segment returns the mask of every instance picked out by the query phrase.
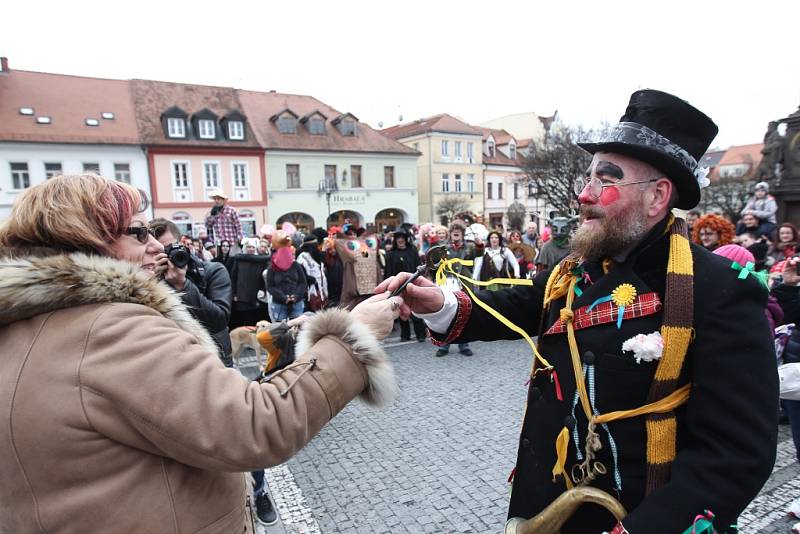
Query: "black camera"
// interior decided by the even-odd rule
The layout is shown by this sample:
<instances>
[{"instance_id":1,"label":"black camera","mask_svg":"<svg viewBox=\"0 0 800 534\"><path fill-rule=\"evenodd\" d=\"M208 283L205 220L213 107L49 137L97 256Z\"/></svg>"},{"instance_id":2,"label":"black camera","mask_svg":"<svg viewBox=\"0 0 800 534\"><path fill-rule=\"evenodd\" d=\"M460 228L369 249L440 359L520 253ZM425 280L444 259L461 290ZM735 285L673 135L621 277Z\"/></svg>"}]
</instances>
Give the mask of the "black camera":
<instances>
[{"instance_id":1,"label":"black camera","mask_svg":"<svg viewBox=\"0 0 800 534\"><path fill-rule=\"evenodd\" d=\"M189 263L191 258L191 253L187 247L178 243L172 243L164 247L164 253L167 254L169 260L175 267L182 268L186 267Z\"/></svg>"}]
</instances>

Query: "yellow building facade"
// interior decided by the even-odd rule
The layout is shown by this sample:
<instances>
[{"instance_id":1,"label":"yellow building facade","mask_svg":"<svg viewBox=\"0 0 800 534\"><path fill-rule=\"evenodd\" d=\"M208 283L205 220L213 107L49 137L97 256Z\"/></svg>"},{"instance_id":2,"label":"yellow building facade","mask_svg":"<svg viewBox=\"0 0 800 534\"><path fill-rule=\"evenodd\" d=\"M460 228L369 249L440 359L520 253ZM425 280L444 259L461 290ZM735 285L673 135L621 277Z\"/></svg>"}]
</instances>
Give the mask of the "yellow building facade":
<instances>
[{"instance_id":1,"label":"yellow building facade","mask_svg":"<svg viewBox=\"0 0 800 534\"><path fill-rule=\"evenodd\" d=\"M441 222L441 217L437 212L437 208L448 200L458 199L464 202L466 210L482 216L484 209L483 162L482 153L482 133L473 127L455 118L445 114L386 129L381 132L420 153L417 164L418 204L420 222Z\"/></svg>"}]
</instances>

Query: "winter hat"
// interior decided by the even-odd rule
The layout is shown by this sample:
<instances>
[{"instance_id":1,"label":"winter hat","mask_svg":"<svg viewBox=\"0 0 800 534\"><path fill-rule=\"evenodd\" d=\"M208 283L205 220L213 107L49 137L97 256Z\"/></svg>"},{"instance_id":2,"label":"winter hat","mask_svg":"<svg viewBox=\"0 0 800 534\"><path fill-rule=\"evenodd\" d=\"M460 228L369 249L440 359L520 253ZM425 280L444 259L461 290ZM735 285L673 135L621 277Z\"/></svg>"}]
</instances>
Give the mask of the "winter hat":
<instances>
[{"instance_id":1,"label":"winter hat","mask_svg":"<svg viewBox=\"0 0 800 534\"><path fill-rule=\"evenodd\" d=\"M769 192L769 186L767 182L762 181L756 184L754 190L764 190L765 192Z\"/></svg>"},{"instance_id":2,"label":"winter hat","mask_svg":"<svg viewBox=\"0 0 800 534\"><path fill-rule=\"evenodd\" d=\"M316 237L318 242L321 243L328 237L328 231L321 227L317 227L312 230L310 233Z\"/></svg>"},{"instance_id":3,"label":"winter hat","mask_svg":"<svg viewBox=\"0 0 800 534\"><path fill-rule=\"evenodd\" d=\"M260 241L259 239L254 237L255 238L244 238L241 243L241 244L243 248L245 247L252 246L257 248L259 245Z\"/></svg>"},{"instance_id":4,"label":"winter hat","mask_svg":"<svg viewBox=\"0 0 800 534\"><path fill-rule=\"evenodd\" d=\"M729 244L717 248L713 252L714 254L719 255L736 262L743 267L748 263L755 263L755 258L753 254L743 247L733 244Z\"/></svg>"}]
</instances>

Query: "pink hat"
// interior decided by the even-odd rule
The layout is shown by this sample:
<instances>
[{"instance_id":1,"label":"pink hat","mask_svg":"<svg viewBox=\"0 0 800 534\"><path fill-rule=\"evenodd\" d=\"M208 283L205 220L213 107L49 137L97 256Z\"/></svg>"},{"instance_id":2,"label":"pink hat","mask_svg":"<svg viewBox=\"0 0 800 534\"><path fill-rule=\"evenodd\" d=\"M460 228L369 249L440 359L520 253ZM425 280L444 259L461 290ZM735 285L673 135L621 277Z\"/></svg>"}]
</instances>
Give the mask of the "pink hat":
<instances>
[{"instance_id":1,"label":"pink hat","mask_svg":"<svg viewBox=\"0 0 800 534\"><path fill-rule=\"evenodd\" d=\"M755 259L752 253L746 249L738 245L733 244L729 244L720 247L714 250L713 253L724 257L736 262L742 266L745 266L748 262L755 263Z\"/></svg>"}]
</instances>

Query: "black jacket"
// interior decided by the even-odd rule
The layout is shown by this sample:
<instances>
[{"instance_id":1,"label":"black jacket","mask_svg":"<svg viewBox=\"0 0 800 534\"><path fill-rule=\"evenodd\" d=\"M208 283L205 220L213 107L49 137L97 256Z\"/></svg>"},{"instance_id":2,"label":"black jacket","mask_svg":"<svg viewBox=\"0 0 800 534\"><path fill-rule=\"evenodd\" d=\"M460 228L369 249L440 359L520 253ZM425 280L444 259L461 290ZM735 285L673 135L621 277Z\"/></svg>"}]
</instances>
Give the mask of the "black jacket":
<instances>
[{"instance_id":1,"label":"black jacket","mask_svg":"<svg viewBox=\"0 0 800 534\"><path fill-rule=\"evenodd\" d=\"M288 294L298 296L298 301L302 301L307 289L306 273L302 266L295 261L291 265L286 271L280 271L274 268L269 269L266 281L267 289L272 296L274 301L285 305Z\"/></svg>"},{"instance_id":2,"label":"black jacket","mask_svg":"<svg viewBox=\"0 0 800 534\"><path fill-rule=\"evenodd\" d=\"M394 276L402 272L414 272L421 263L421 260L417 249L414 245L407 244L405 249L393 249L388 252L386 256L386 265L384 273L384 278Z\"/></svg>"},{"instance_id":3,"label":"black jacket","mask_svg":"<svg viewBox=\"0 0 800 534\"><path fill-rule=\"evenodd\" d=\"M678 386L693 383L688 403L677 409L677 456L672 465L669 482L645 497L647 434L643 416L607 424L616 445L612 448L606 429L598 429L603 446L596 456L609 470L592 484L619 498L629 514L622 522L631 534L672 534L683 532L705 508L716 513L715 525L721 530L733 523L770 475L775 458L777 434L774 414L778 396L774 348L764 312L767 294L754 276L740 281L727 260L693 245L694 283L694 338L688 349ZM509 517L533 517L566 489L563 481L552 482L552 469L556 461L555 438L571 417L576 388L566 333L540 335L540 352L556 368L564 401L556 399L555 383L543 373L530 382L509 509ZM577 343L584 365L594 374L597 409L602 413L644 406L658 361L636 363L631 354L621 351L624 340L661 329L663 309L642 317L625 319L618 330L615 320L576 330ZM663 303L669 243L662 221L624 263L613 265L605 276L598 261L586 267L594 282L575 298L573 310L587 306L623 283L634 284L638 295L656 292ZM519 286L499 291L481 291L478 296L532 336L545 332L558 320L565 296L553 302L546 317L542 318L543 296L549 271L536 276L533 286ZM450 328L463 328L461 336L448 342L520 338L475 304L464 323ZM615 520L596 505L583 505L563 527L563 534L589 534L612 530ZM586 436L587 422L579 403L574 412L581 450ZM566 466L567 473L577 462L575 442L570 438ZM614 448L618 454L621 492L614 491ZM468 305L460 304L463 313Z\"/></svg>"},{"instance_id":4,"label":"black jacket","mask_svg":"<svg viewBox=\"0 0 800 534\"><path fill-rule=\"evenodd\" d=\"M198 260L192 259L196 266L189 269L182 295L182 302L188 306L193 316L207 329L218 346L220 351L220 357L227 366L232 366L231 353L231 344L228 327L231 310L231 279L223 264Z\"/></svg>"},{"instance_id":5,"label":"black jacket","mask_svg":"<svg viewBox=\"0 0 800 534\"><path fill-rule=\"evenodd\" d=\"M257 296L259 290L264 290L264 280L262 276L263 271L269 267L270 257L265 255L239 254L234 257L233 266L231 272L231 281L234 295L236 299L233 304L234 310L242 311L259 309Z\"/></svg>"}]
</instances>

